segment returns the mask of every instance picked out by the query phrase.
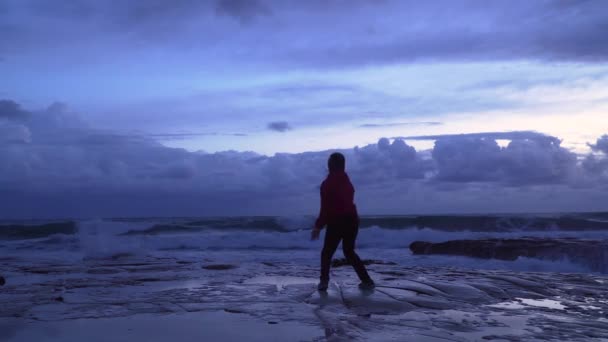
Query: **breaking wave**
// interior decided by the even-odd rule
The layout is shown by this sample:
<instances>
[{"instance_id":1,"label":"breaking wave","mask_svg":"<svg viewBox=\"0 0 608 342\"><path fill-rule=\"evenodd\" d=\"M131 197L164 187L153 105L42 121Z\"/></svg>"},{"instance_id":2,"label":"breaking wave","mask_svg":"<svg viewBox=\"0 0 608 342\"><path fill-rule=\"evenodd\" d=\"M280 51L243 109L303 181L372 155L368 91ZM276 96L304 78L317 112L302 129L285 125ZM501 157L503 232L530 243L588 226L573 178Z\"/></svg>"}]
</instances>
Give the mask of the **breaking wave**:
<instances>
[{"instance_id":1,"label":"breaking wave","mask_svg":"<svg viewBox=\"0 0 608 342\"><path fill-rule=\"evenodd\" d=\"M16 255L30 258L47 256L54 253L59 258L69 255L81 258L103 258L118 255L145 255L159 253L238 251L297 252L319 250L320 243L309 240L310 228L314 222L314 217L295 217L180 218L103 219L80 221L28 222L0 222L0 248L7 256ZM428 216L389 216L363 217L357 243L360 250L375 250L370 254L377 255L389 251L400 258L414 258L409 251L409 245L415 241L442 242L450 240L498 238L503 239L530 237L553 239L566 238L599 240L608 241L608 214L538 215ZM513 262L480 260L474 262L498 265L533 265L536 261L522 261ZM415 260L446 260L443 256L424 256ZM579 264L582 271L589 270L589 265ZM604 267L593 267L592 269L608 269ZM450 256L451 261L461 260Z\"/></svg>"},{"instance_id":2,"label":"breaking wave","mask_svg":"<svg viewBox=\"0 0 608 342\"><path fill-rule=\"evenodd\" d=\"M608 213L591 213L587 214L540 215L453 215L431 216L365 216L361 218L361 228L377 228L391 230L419 230L428 229L447 232L485 232L489 233L559 231L608 231ZM152 219L148 218L96 220L97 224L104 224L103 230L116 231L116 227L128 227L119 231L118 234L126 236L176 234L193 234L217 231L252 232L271 232L286 233L310 229L314 221L314 217L303 216L299 217L240 217ZM91 221L76 221L68 220L51 222L0 222L0 240L17 240L38 239L60 234L66 235L77 234L81 225Z\"/></svg>"}]
</instances>

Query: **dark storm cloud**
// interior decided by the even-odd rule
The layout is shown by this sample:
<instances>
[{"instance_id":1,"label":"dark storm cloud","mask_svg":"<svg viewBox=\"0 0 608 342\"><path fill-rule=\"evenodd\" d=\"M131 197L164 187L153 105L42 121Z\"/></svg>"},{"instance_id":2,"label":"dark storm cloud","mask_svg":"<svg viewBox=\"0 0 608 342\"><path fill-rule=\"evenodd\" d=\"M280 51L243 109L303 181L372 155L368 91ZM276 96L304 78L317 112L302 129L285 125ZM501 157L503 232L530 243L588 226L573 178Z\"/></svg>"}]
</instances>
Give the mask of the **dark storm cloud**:
<instances>
[{"instance_id":1,"label":"dark storm cloud","mask_svg":"<svg viewBox=\"0 0 608 342\"><path fill-rule=\"evenodd\" d=\"M29 113L21 108L19 104L11 100L0 100L0 147L18 144L28 144L31 140L31 133L29 128L25 125L25 121L29 118Z\"/></svg>"},{"instance_id":2,"label":"dark storm cloud","mask_svg":"<svg viewBox=\"0 0 608 342\"><path fill-rule=\"evenodd\" d=\"M22 120L28 118L28 112L22 110L19 104L13 101L9 100L0 100L0 119L17 120Z\"/></svg>"},{"instance_id":3,"label":"dark storm cloud","mask_svg":"<svg viewBox=\"0 0 608 342\"><path fill-rule=\"evenodd\" d=\"M280 132L285 132L291 130L292 130L292 128L288 122L284 121L279 121L275 122L272 122L268 123L267 128L270 130Z\"/></svg>"},{"instance_id":4,"label":"dark storm cloud","mask_svg":"<svg viewBox=\"0 0 608 342\"><path fill-rule=\"evenodd\" d=\"M313 65L329 65L334 66L364 64L373 64L422 60L486 60L519 59L605 61L608 56L608 45L603 43L605 34L608 30L607 3L599 1L580 2L569 6L555 6L550 2L486 2L478 1L450 2L446 1L416 2L390 2L395 7L385 6L384 11L394 10L394 14L405 22L419 24L419 29L397 29L363 21L362 25L378 26L373 32L381 32L385 34L371 34L362 39L346 45L325 46L319 49L299 50L288 56L294 59L301 54L305 61Z\"/></svg>"},{"instance_id":5,"label":"dark storm cloud","mask_svg":"<svg viewBox=\"0 0 608 342\"><path fill-rule=\"evenodd\" d=\"M583 160L582 165L585 171L591 176L602 178L603 176L604 181L608 180L608 158L599 156L589 155Z\"/></svg>"},{"instance_id":6,"label":"dark storm cloud","mask_svg":"<svg viewBox=\"0 0 608 342\"><path fill-rule=\"evenodd\" d=\"M604 154L608 155L608 135L605 135L600 138L599 138L595 144L589 144L593 151L600 152L604 153Z\"/></svg>"},{"instance_id":7,"label":"dark storm cloud","mask_svg":"<svg viewBox=\"0 0 608 342\"><path fill-rule=\"evenodd\" d=\"M463 182L498 182L513 185L550 183L561 184L568 181L570 176L574 176L577 165L577 158L575 154L560 146L560 142L557 138L549 137L545 139L514 139L504 148L500 147L495 140L487 137L471 137L467 138L457 137L455 138L445 138L437 140L433 149L432 155L437 164L437 179L442 181Z\"/></svg>"},{"instance_id":8,"label":"dark storm cloud","mask_svg":"<svg viewBox=\"0 0 608 342\"><path fill-rule=\"evenodd\" d=\"M472 182L494 182L512 186L535 184L561 184L570 182L576 174L578 163L576 154L562 147L560 139L534 131L513 131L511 132L491 132L403 137L407 140L436 140L431 156L436 163L436 173L435 180L442 181L467 183ZM499 146L497 140L510 140L506 147Z\"/></svg>"},{"instance_id":9,"label":"dark storm cloud","mask_svg":"<svg viewBox=\"0 0 608 342\"><path fill-rule=\"evenodd\" d=\"M598 153L597 155L591 154L586 157L583 161L582 165L585 171L591 176L599 178L605 185L608 180L608 135L605 135L599 138L598 138L595 144L589 144L593 151Z\"/></svg>"},{"instance_id":10,"label":"dark storm cloud","mask_svg":"<svg viewBox=\"0 0 608 342\"><path fill-rule=\"evenodd\" d=\"M210 2L188 0L170 1L151 1L99 2L88 0L57 2L29 0L8 2L0 15L2 46L0 52L22 53L35 50L52 42L67 49L77 49L95 42L119 50L136 42L142 48L187 47L188 55L202 62L229 62L264 64L270 67L293 66L320 68L430 60L480 61L517 59L559 61L608 61L608 45L604 42L608 27L608 4L604 1L492 1L471 0L455 2L451 1L315 1L221 0ZM226 16L246 25L237 25L225 20Z\"/></svg>"},{"instance_id":11,"label":"dark storm cloud","mask_svg":"<svg viewBox=\"0 0 608 342\"><path fill-rule=\"evenodd\" d=\"M392 143L386 138L381 138L377 144L372 144L362 147L355 147L352 153L346 153L346 157L350 157L349 168L352 177L358 180L361 184L366 185L381 184L398 180L411 179L424 179L426 173L433 170L433 165L432 161L423 159L417 152L414 147L408 145L402 140L396 139Z\"/></svg>"}]
</instances>

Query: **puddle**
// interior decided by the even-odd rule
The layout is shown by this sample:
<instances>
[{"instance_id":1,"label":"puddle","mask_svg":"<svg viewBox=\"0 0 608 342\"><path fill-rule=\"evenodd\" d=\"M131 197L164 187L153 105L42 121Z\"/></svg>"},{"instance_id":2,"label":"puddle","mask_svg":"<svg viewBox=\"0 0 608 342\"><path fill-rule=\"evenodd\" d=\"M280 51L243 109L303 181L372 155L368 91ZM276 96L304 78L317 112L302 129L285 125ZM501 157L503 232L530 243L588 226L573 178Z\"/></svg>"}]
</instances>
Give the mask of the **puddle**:
<instances>
[{"instance_id":1,"label":"puddle","mask_svg":"<svg viewBox=\"0 0 608 342\"><path fill-rule=\"evenodd\" d=\"M473 341L483 341L489 336L521 336L531 332L538 332L542 330L531 326L528 323L530 316L513 316L494 313L490 314L485 314L470 312L464 312L456 310L447 310L443 312L448 317L454 320L455 326L462 325L462 330L453 327L451 334ZM464 331L469 329L472 322L476 323L471 325L474 327L471 331Z\"/></svg>"},{"instance_id":2,"label":"puddle","mask_svg":"<svg viewBox=\"0 0 608 342\"><path fill-rule=\"evenodd\" d=\"M515 298L517 299L523 303L523 304L536 307L541 307L558 310L564 310L566 307L559 302L554 300L546 299L539 299L541 300L522 298Z\"/></svg>"},{"instance_id":3,"label":"puddle","mask_svg":"<svg viewBox=\"0 0 608 342\"><path fill-rule=\"evenodd\" d=\"M312 284L316 284L318 280L313 278L298 277L288 276L260 276L245 280L244 284L266 284L275 285L278 291L282 291L285 286L293 285Z\"/></svg>"},{"instance_id":4,"label":"puddle","mask_svg":"<svg viewBox=\"0 0 608 342\"><path fill-rule=\"evenodd\" d=\"M526 307L518 302L503 302L501 303L494 304L490 305L486 305L489 307L503 309L516 310L525 308Z\"/></svg>"},{"instance_id":5,"label":"puddle","mask_svg":"<svg viewBox=\"0 0 608 342\"><path fill-rule=\"evenodd\" d=\"M542 307L557 310L564 310L566 307L559 302L554 300L546 299L539 299L541 300L533 299L521 298L517 298L516 297L517 301L505 302L489 305L485 305L488 307L511 310L517 310L524 309L529 306L538 307Z\"/></svg>"}]
</instances>

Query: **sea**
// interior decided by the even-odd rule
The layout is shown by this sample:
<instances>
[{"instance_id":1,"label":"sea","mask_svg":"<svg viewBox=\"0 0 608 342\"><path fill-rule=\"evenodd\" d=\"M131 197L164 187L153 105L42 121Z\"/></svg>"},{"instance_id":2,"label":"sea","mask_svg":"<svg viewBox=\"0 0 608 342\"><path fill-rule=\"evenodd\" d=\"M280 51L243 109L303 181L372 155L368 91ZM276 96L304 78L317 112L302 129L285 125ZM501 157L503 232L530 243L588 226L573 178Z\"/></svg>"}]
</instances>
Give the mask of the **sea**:
<instances>
[{"instance_id":1,"label":"sea","mask_svg":"<svg viewBox=\"0 0 608 342\"><path fill-rule=\"evenodd\" d=\"M228 262L274 262L289 261L313 267L318 264L323 241L310 241L310 232L315 218L310 216L265 217L184 217L162 218L121 218L0 221L0 260L34 264L53 261L64 263L93 259L113 259L125 257L177 258L195 260L213 259ZM586 241L608 241L608 213L555 213L549 214L454 215L411 216L362 216L357 243L357 251L362 259L380 260L406 266L445 266L466 268L511 270L516 271L606 273L608 261L605 254L595 256L588 264L585 260L571 260L567 257L546 259L521 257L514 260L477 259L464 256L430 255L413 255L408 246L414 241L443 242L452 240L497 238L506 239L533 237L540 239L564 239ZM339 249L334 257L343 257Z\"/></svg>"}]
</instances>

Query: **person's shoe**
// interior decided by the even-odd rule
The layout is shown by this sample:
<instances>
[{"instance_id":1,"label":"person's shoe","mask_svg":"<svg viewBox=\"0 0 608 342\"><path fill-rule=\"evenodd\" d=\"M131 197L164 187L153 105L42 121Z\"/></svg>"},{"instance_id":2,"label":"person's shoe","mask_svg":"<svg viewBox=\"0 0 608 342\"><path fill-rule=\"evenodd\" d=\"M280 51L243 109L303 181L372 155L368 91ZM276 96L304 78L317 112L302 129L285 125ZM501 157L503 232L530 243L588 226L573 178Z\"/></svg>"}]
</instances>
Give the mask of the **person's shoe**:
<instances>
[{"instance_id":1,"label":"person's shoe","mask_svg":"<svg viewBox=\"0 0 608 342\"><path fill-rule=\"evenodd\" d=\"M358 285L359 289L364 290L371 290L375 288L375 284L372 279L364 281L363 281Z\"/></svg>"},{"instance_id":2,"label":"person's shoe","mask_svg":"<svg viewBox=\"0 0 608 342\"><path fill-rule=\"evenodd\" d=\"M328 288L328 280L321 280L318 285L317 287L318 291L326 291Z\"/></svg>"}]
</instances>

